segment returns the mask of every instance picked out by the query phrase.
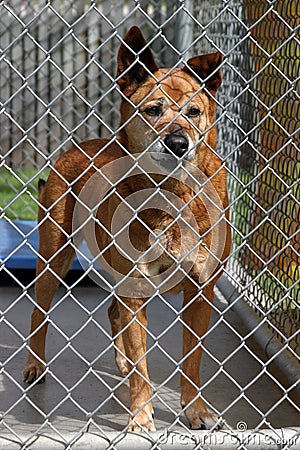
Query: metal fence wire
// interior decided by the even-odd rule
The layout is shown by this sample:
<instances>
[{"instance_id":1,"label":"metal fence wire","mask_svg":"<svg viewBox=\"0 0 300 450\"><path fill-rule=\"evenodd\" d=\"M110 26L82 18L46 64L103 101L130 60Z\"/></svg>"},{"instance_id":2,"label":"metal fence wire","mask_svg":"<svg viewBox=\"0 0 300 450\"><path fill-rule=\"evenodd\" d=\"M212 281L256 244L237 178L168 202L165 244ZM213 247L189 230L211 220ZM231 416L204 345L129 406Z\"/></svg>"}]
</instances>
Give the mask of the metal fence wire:
<instances>
[{"instance_id":1,"label":"metal fence wire","mask_svg":"<svg viewBox=\"0 0 300 450\"><path fill-rule=\"evenodd\" d=\"M299 280L300 276L299 233L300 201L299 120L300 116L299 95L300 53L299 36L300 2L296 0L214 0L142 1L124 0L77 2L72 0L34 1L0 1L0 219L11 226L22 238L1 261L0 272L17 284L18 288L1 287L0 350L0 448L53 448L168 449L182 448L205 449L300 448L299 393ZM50 324L48 340L57 339L56 349L48 351L47 382L41 386L22 384L21 372L29 342L29 316L35 303L32 280L25 281L8 264L22 246L31 248L30 237L38 229L35 221L28 233L19 227L20 220L36 220L39 202L37 192L38 178L45 178L59 157L73 145L88 139L103 137L115 140L119 130L119 89L115 78L117 53L125 33L134 25L139 26L150 45L159 67L181 67L191 56L220 51L223 56L223 81L217 97L218 152L227 171L233 244L223 276L218 284L212 322L203 347L205 364L202 384L198 394L223 422L223 430L190 431L179 403L179 379L183 360L175 343L182 323L180 300L164 296L158 288L148 301L150 311L147 355L154 375L152 384L154 408L158 409L157 432L128 434L128 377L119 377L112 363L114 344L104 318L114 292L80 284L82 276L63 283L45 320ZM257 364L243 367L242 351ZM233 323L233 310L240 315L241 322ZM264 348L266 354L257 347L253 335ZM151 327L151 313L159 324ZM226 333L233 337L227 347ZM86 263L86 270L92 273L91 264ZM265 405L259 399L265 396Z\"/></svg>"}]
</instances>

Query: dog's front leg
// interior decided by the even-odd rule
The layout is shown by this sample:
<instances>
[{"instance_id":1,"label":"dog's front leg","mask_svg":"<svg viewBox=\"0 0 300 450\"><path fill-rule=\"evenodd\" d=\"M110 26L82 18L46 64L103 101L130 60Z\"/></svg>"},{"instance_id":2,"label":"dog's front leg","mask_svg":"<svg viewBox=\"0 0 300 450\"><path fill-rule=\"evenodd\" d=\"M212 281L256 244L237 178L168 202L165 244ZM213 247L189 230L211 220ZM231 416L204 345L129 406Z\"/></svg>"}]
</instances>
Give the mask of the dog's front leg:
<instances>
[{"instance_id":1,"label":"dog's front leg","mask_svg":"<svg viewBox=\"0 0 300 450\"><path fill-rule=\"evenodd\" d=\"M123 331L122 335L125 352L131 367L130 380L130 408L132 413L131 422L129 429L130 431L144 429L151 431L155 430L153 418L153 411L151 399L152 393L152 389L147 370L146 355L146 330L147 326L145 299L132 299L123 297L119 302L119 308L122 327Z\"/></svg>"},{"instance_id":2,"label":"dog's front leg","mask_svg":"<svg viewBox=\"0 0 300 450\"><path fill-rule=\"evenodd\" d=\"M184 310L182 315L183 319L183 366L182 364L183 373L181 377L181 403L188 421L192 429L210 429L217 423L217 417L208 411L203 400L199 397L200 381L200 366L202 354L202 345L204 341L203 336L206 332L208 328L210 319L211 307L210 303L213 299L213 286L209 285L200 293L192 283L188 283L184 292Z\"/></svg>"},{"instance_id":3,"label":"dog's front leg","mask_svg":"<svg viewBox=\"0 0 300 450\"><path fill-rule=\"evenodd\" d=\"M130 372L131 368L129 363L125 355L126 355L123 340L122 326L121 321L119 308L119 304L116 298L114 297L110 306L108 309L108 314L111 326L112 334L113 339L114 337L115 358L116 364L122 376L126 376Z\"/></svg>"}]
</instances>

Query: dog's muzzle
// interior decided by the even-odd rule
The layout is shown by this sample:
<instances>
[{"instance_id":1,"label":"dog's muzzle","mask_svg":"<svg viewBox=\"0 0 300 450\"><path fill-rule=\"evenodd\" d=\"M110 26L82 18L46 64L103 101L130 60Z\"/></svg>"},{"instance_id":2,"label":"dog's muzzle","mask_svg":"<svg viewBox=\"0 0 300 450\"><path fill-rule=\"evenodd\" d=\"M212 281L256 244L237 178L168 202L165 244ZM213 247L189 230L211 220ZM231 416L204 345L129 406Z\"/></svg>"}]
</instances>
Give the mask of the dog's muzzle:
<instances>
[{"instance_id":1,"label":"dog's muzzle","mask_svg":"<svg viewBox=\"0 0 300 450\"><path fill-rule=\"evenodd\" d=\"M176 132L170 133L163 137L162 139L158 140L149 147L149 151L151 159L158 165L168 171L176 169L176 167L180 168L182 163L185 161L190 161L194 156L195 152L188 137L179 131L180 132Z\"/></svg>"},{"instance_id":2,"label":"dog's muzzle","mask_svg":"<svg viewBox=\"0 0 300 450\"><path fill-rule=\"evenodd\" d=\"M183 134L179 133L176 134L174 133L167 135L164 140L164 143L167 149L168 149L172 152L171 153L180 158L189 150L189 142L187 138Z\"/></svg>"}]
</instances>

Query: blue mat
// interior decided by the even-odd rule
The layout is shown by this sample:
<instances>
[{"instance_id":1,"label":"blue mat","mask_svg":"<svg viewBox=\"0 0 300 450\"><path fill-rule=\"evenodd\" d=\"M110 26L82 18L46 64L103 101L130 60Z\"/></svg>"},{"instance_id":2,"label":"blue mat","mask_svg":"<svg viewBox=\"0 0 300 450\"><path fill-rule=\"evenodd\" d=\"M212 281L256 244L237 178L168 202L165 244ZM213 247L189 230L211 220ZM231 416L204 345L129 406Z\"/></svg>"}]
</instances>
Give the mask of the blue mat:
<instances>
[{"instance_id":1,"label":"blue mat","mask_svg":"<svg viewBox=\"0 0 300 450\"><path fill-rule=\"evenodd\" d=\"M38 238L37 221L32 221L14 220L10 222L6 220L0 220L0 267L3 263L9 269L35 269L36 265L38 246ZM76 256L75 256L71 270L83 270Z\"/></svg>"}]
</instances>

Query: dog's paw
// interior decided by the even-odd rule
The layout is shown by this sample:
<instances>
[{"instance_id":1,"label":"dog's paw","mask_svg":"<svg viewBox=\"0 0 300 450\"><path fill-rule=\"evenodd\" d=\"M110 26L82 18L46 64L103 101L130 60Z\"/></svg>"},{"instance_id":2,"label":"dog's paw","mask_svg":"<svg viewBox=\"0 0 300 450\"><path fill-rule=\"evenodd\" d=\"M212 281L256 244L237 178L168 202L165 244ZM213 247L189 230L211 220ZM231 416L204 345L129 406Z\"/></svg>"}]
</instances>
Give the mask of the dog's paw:
<instances>
[{"instance_id":1,"label":"dog's paw","mask_svg":"<svg viewBox=\"0 0 300 450\"><path fill-rule=\"evenodd\" d=\"M30 384L39 379L38 383L43 383L45 380L45 376L46 375L42 376L44 374L45 370L45 366L38 360L31 355L29 355L23 371L23 377L24 381Z\"/></svg>"},{"instance_id":2,"label":"dog's paw","mask_svg":"<svg viewBox=\"0 0 300 450\"><path fill-rule=\"evenodd\" d=\"M222 428L222 422L217 415L209 411L200 403L196 401L184 411L187 419L189 423L191 429L198 430L218 430Z\"/></svg>"},{"instance_id":3,"label":"dog's paw","mask_svg":"<svg viewBox=\"0 0 300 450\"><path fill-rule=\"evenodd\" d=\"M222 426L221 422L216 414L210 412L204 413L202 413L201 416L195 417L190 421L189 422L190 424L190 428L196 430L196 429L205 430L219 430L223 427Z\"/></svg>"},{"instance_id":4,"label":"dog's paw","mask_svg":"<svg viewBox=\"0 0 300 450\"><path fill-rule=\"evenodd\" d=\"M154 423L154 416L153 411L151 414L147 409L143 409L133 417L129 417L129 426L128 431L134 432L147 431L156 431L156 429Z\"/></svg>"}]
</instances>

